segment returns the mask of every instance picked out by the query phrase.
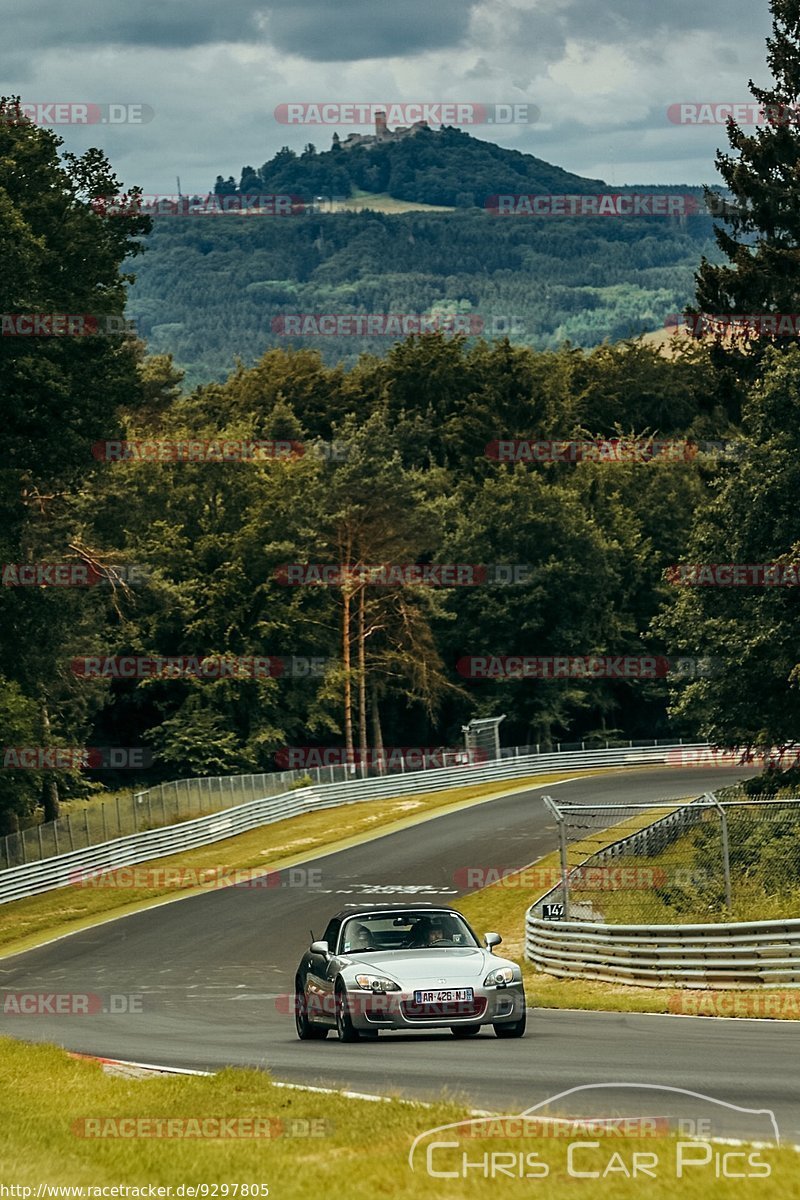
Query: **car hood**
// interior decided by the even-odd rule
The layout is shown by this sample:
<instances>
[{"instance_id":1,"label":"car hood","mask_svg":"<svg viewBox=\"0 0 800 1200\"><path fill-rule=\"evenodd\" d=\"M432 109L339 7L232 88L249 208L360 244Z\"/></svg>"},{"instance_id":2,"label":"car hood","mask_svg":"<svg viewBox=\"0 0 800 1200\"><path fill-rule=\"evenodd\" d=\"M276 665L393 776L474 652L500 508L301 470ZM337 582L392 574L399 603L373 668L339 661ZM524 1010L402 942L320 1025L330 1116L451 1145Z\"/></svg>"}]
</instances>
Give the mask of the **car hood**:
<instances>
[{"instance_id":1,"label":"car hood","mask_svg":"<svg viewBox=\"0 0 800 1200\"><path fill-rule=\"evenodd\" d=\"M346 960L348 973L359 973L366 968L370 973L387 975L402 985L420 984L446 986L461 981L473 983L481 983L489 971L504 966L517 965L479 948L446 948L441 950L428 949L416 950L380 951L375 953L348 954Z\"/></svg>"}]
</instances>

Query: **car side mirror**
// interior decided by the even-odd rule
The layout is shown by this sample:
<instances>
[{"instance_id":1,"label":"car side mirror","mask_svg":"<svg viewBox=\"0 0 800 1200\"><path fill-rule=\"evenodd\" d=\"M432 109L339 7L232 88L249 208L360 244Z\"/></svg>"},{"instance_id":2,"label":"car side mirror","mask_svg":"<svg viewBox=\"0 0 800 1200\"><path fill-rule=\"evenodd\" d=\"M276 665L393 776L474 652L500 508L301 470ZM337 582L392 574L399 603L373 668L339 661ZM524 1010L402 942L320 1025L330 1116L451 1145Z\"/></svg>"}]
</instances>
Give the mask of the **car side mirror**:
<instances>
[{"instance_id":1,"label":"car side mirror","mask_svg":"<svg viewBox=\"0 0 800 1200\"><path fill-rule=\"evenodd\" d=\"M484 937L484 941L487 949L492 950L492 948L502 943L502 938L500 934L495 932L487 932Z\"/></svg>"},{"instance_id":2,"label":"car side mirror","mask_svg":"<svg viewBox=\"0 0 800 1200\"><path fill-rule=\"evenodd\" d=\"M329 955L329 946L327 941L321 940L316 940L311 943L310 949L311 953L327 956Z\"/></svg>"}]
</instances>

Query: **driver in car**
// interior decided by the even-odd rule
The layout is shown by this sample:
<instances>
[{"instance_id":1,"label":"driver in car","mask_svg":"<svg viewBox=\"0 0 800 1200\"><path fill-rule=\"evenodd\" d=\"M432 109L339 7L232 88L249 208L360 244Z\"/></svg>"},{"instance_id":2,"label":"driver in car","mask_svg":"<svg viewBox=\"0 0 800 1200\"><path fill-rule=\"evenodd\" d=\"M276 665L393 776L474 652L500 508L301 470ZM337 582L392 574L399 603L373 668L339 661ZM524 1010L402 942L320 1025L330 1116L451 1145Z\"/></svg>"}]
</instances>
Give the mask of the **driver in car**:
<instances>
[{"instance_id":1,"label":"driver in car","mask_svg":"<svg viewBox=\"0 0 800 1200\"><path fill-rule=\"evenodd\" d=\"M435 924L427 918L418 923L409 942L409 948L415 949L431 947L436 945L444 939L444 931L440 923Z\"/></svg>"},{"instance_id":2,"label":"driver in car","mask_svg":"<svg viewBox=\"0 0 800 1200\"><path fill-rule=\"evenodd\" d=\"M345 950L371 950L376 948L374 939L370 930L364 924L356 924L350 932L346 944Z\"/></svg>"}]
</instances>

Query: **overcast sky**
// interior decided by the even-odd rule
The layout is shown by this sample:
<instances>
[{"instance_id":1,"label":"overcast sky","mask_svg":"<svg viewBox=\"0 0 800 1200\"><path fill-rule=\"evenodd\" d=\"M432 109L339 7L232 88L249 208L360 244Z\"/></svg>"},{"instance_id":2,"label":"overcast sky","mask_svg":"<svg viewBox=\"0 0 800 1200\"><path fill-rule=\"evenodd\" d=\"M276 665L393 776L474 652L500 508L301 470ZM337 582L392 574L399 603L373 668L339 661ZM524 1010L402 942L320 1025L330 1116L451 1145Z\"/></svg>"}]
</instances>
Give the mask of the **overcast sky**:
<instances>
[{"instance_id":1,"label":"overcast sky","mask_svg":"<svg viewBox=\"0 0 800 1200\"><path fill-rule=\"evenodd\" d=\"M575 172L619 184L715 183L714 152L726 144L724 125L690 126L672 122L666 112L673 103L749 101L747 82L769 83L764 51L771 20L766 0L675 0L663 5L646 0L291 0L135 0L44 0L25 6L18 0L0 0L0 91L33 103L147 104L153 115L145 124L58 126L67 150L101 146L126 185L139 184L145 192L174 193L178 174L184 191L208 191L217 174L238 176L243 164L260 165L286 143L299 151L309 141L327 150L333 133L368 132L364 125L290 126L276 121L275 108L288 102L442 102L536 105L542 114L534 124L473 127L476 136L533 154Z\"/></svg>"}]
</instances>

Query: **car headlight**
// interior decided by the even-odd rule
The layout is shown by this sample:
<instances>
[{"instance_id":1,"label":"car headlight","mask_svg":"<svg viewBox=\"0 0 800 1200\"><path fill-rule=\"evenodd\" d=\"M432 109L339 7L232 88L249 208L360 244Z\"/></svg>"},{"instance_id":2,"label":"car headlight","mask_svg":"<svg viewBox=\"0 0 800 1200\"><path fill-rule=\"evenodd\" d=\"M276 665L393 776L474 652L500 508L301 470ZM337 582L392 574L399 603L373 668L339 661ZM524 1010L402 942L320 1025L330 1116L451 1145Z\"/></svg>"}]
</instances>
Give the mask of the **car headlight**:
<instances>
[{"instance_id":1,"label":"car headlight","mask_svg":"<svg viewBox=\"0 0 800 1200\"><path fill-rule=\"evenodd\" d=\"M356 982L361 989L380 993L400 991L400 986L392 980L384 977L379 977L363 974L359 974L355 976Z\"/></svg>"},{"instance_id":2,"label":"car headlight","mask_svg":"<svg viewBox=\"0 0 800 1200\"><path fill-rule=\"evenodd\" d=\"M513 969L509 967L501 967L494 970L488 974L484 981L484 986L504 986L512 982L514 975Z\"/></svg>"}]
</instances>

